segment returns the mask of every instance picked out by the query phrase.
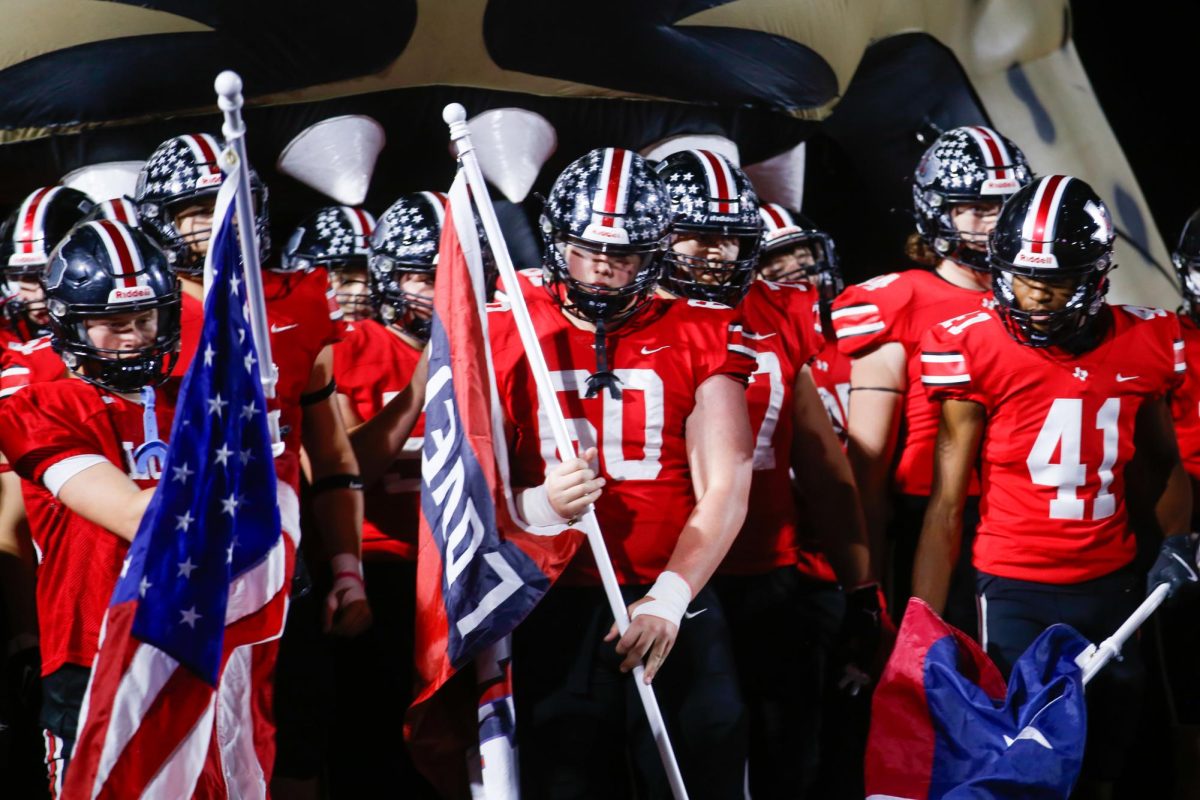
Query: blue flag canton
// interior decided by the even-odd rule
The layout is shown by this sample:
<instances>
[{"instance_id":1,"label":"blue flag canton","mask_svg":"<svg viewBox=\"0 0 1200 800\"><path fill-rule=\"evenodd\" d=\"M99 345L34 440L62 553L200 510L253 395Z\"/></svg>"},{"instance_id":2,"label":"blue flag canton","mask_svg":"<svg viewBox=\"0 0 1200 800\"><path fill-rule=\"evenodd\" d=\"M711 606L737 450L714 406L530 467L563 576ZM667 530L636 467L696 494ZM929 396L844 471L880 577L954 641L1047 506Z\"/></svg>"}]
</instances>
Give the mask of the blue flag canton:
<instances>
[{"instance_id":1,"label":"blue flag canton","mask_svg":"<svg viewBox=\"0 0 1200 800\"><path fill-rule=\"evenodd\" d=\"M472 378L452 375L450 340L439 316L435 313L431 327L430 356L422 463L421 508L442 561L442 592L448 623L447 651L450 662L458 670L477 653L509 633L526 617L550 586L550 580L518 545L499 536L492 489L464 432L454 381ZM472 346L464 341L457 346Z\"/></svg>"},{"instance_id":2,"label":"blue flag canton","mask_svg":"<svg viewBox=\"0 0 1200 800\"><path fill-rule=\"evenodd\" d=\"M230 582L262 562L280 538L280 520L265 398L258 373L258 359L246 313L241 261L232 204L212 243L213 281L207 298L203 328L197 352L182 385L160 483L135 538L112 604L138 600L132 631L137 638L159 648L215 686L220 669Z\"/></svg>"}]
</instances>

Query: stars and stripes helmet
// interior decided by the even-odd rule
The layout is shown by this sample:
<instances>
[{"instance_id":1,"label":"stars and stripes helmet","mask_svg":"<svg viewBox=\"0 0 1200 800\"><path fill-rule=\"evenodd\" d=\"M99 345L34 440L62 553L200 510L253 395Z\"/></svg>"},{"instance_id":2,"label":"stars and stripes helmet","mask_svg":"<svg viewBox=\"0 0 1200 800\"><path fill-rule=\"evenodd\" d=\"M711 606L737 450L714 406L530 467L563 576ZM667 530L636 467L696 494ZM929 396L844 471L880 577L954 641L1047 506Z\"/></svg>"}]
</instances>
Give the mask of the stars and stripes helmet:
<instances>
[{"instance_id":1,"label":"stars and stripes helmet","mask_svg":"<svg viewBox=\"0 0 1200 800\"><path fill-rule=\"evenodd\" d=\"M758 198L747 176L722 155L708 150L685 150L670 155L655 167L666 185L675 217L673 228L675 234L702 234L736 238L739 250L734 259L718 261L690 256L669 250L665 258L664 285L673 293L691 298L718 302L732 306L737 305L748 290L760 252L763 225L760 217Z\"/></svg>"},{"instance_id":2,"label":"stars and stripes helmet","mask_svg":"<svg viewBox=\"0 0 1200 800\"><path fill-rule=\"evenodd\" d=\"M792 269L765 277L778 282L806 281L816 286L823 311L844 289L844 281L832 237L799 212L774 203L765 203L759 208L763 224L763 237L762 254L759 261L760 271L763 264L775 256L803 248L811 258L811 264L796 260Z\"/></svg>"},{"instance_id":3,"label":"stars and stripes helmet","mask_svg":"<svg viewBox=\"0 0 1200 800\"><path fill-rule=\"evenodd\" d=\"M1023 153L1014 143L991 128L983 126L962 126L943 132L924 153L914 173L913 196L917 233L941 257L984 273L988 270L984 238L967 243L951 218L950 209L957 205L1003 202L1032 179L1033 174Z\"/></svg>"},{"instance_id":4,"label":"stars and stripes helmet","mask_svg":"<svg viewBox=\"0 0 1200 800\"><path fill-rule=\"evenodd\" d=\"M11 282L23 278L35 281L43 271L54 247L69 231L92 211L94 204L86 194L75 189L61 186L50 186L37 189L30 193L0 227L0 275L4 298L3 309L6 319L20 337L26 340L35 338L43 332L29 315L44 308L40 303L28 304L19 299Z\"/></svg>"},{"instance_id":5,"label":"stars and stripes helmet","mask_svg":"<svg viewBox=\"0 0 1200 800\"><path fill-rule=\"evenodd\" d=\"M380 318L387 324L395 325L421 341L428 341L433 307L431 300L402 290L401 283L406 273L435 273L442 225L444 220L447 198L445 193L425 191L401 196L381 216L370 238L368 260L371 298L378 305Z\"/></svg>"},{"instance_id":6,"label":"stars and stripes helmet","mask_svg":"<svg viewBox=\"0 0 1200 800\"><path fill-rule=\"evenodd\" d=\"M988 245L997 309L1012 334L1021 343L1039 347L1062 344L1079 334L1099 312L1108 288L1108 274L1113 268L1114 225L1106 205L1086 182L1070 176L1050 174L1020 189L1005 203ZM1015 276L1047 281L1073 280L1074 293L1062 310L1029 312L1021 309L1012 286Z\"/></svg>"},{"instance_id":7,"label":"stars and stripes helmet","mask_svg":"<svg viewBox=\"0 0 1200 800\"><path fill-rule=\"evenodd\" d=\"M641 156L627 149L607 147L593 150L569 164L553 183L541 217L543 244L543 285L564 311L578 318L613 328L640 310L652 297L661 273L661 262L671 221L670 202L661 180ZM631 281L622 287L601 286L575 279L568 270L567 247L634 259Z\"/></svg>"},{"instance_id":8,"label":"stars and stripes helmet","mask_svg":"<svg viewBox=\"0 0 1200 800\"><path fill-rule=\"evenodd\" d=\"M178 282L159 246L142 231L110 219L85 222L71 231L53 251L42 280L51 322L52 346L82 378L115 392L130 392L166 381L178 357L180 338L180 300ZM95 346L88 335L86 321L145 311L156 312L156 332L154 342L135 350L117 351Z\"/></svg>"},{"instance_id":9,"label":"stars and stripes helmet","mask_svg":"<svg viewBox=\"0 0 1200 800\"><path fill-rule=\"evenodd\" d=\"M158 146L146 162L138 176L135 200L143 224L155 236L176 272L188 275L199 275L203 269L204 255L192 247L207 242L211 234L211 229L197 230L186 236L176 227L175 215L184 208L208 200L213 202L224 178L218 160L222 147L211 134L185 134L167 140ZM255 200L256 233L258 237L261 262L265 264L270 251L269 221L266 187L251 169L251 185Z\"/></svg>"},{"instance_id":10,"label":"stars and stripes helmet","mask_svg":"<svg viewBox=\"0 0 1200 800\"><path fill-rule=\"evenodd\" d=\"M1182 229L1177 247L1172 251L1172 260L1181 284L1181 290L1184 301L1184 311L1190 315L1194 321L1200 322L1200 208L1189 217Z\"/></svg>"}]
</instances>

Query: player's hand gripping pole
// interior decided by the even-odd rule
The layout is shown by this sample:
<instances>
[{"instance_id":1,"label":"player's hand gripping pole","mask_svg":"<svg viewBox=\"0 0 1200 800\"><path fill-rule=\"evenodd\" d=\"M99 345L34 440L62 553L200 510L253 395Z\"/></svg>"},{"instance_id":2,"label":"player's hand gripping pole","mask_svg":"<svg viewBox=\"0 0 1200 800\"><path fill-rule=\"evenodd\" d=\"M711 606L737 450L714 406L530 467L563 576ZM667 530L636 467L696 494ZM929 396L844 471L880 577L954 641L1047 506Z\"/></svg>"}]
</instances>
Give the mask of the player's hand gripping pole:
<instances>
[{"instance_id":1,"label":"player's hand gripping pole","mask_svg":"<svg viewBox=\"0 0 1200 800\"><path fill-rule=\"evenodd\" d=\"M465 107L454 102L444 108L443 117L450 129L450 139L454 143L502 278L538 390L539 401L548 416L560 458L564 461L576 457L576 452L555 392L543 354L520 288L520 284L506 246L467 128ZM631 622L593 509L589 509L579 520L578 527L585 533L600 574L604 590L619 631L623 635ZM644 666L634 667L633 676L675 798L681 800L688 797L653 689L643 681Z\"/></svg>"},{"instance_id":2,"label":"player's hand gripping pole","mask_svg":"<svg viewBox=\"0 0 1200 800\"><path fill-rule=\"evenodd\" d=\"M249 320L255 347L259 360L257 364L265 398L269 400L275 397L278 374L272 355L262 280L257 227L255 219L255 203L251 188L250 167L246 152L245 136L246 130L241 111L244 102L242 95L243 81L237 73L226 69L217 76L214 85L218 98L218 105L224 116L222 131L226 144L240 168L236 172L238 182L236 200L236 216L249 310ZM277 414L268 416L273 448L277 457L283 449Z\"/></svg>"},{"instance_id":3,"label":"player's hand gripping pole","mask_svg":"<svg viewBox=\"0 0 1200 800\"><path fill-rule=\"evenodd\" d=\"M1131 616L1109 637L1098 646L1093 643L1075 659L1083 672L1082 681L1085 686L1109 661L1118 656L1124 644L1157 609L1167 598L1171 590L1170 584L1162 583L1156 587Z\"/></svg>"}]
</instances>

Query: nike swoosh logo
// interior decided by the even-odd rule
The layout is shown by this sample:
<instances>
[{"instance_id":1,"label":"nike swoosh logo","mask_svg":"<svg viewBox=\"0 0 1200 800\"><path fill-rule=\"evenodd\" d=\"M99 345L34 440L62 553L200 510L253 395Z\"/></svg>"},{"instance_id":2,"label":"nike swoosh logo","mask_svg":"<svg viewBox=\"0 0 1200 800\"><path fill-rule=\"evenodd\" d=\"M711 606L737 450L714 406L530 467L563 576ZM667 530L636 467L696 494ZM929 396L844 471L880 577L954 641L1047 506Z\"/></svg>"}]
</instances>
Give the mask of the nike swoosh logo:
<instances>
[{"instance_id":1,"label":"nike swoosh logo","mask_svg":"<svg viewBox=\"0 0 1200 800\"><path fill-rule=\"evenodd\" d=\"M764 340L776 336L776 333L758 334L747 331L743 331L743 336L750 339L757 340Z\"/></svg>"},{"instance_id":2,"label":"nike swoosh logo","mask_svg":"<svg viewBox=\"0 0 1200 800\"><path fill-rule=\"evenodd\" d=\"M270 329L271 333L279 333L298 327L298 323L288 325L284 326L279 326L272 324Z\"/></svg>"},{"instance_id":3,"label":"nike swoosh logo","mask_svg":"<svg viewBox=\"0 0 1200 800\"><path fill-rule=\"evenodd\" d=\"M1116 381L1119 383L1125 382L1136 379L1141 376L1124 376L1119 373L1116 376Z\"/></svg>"},{"instance_id":4,"label":"nike swoosh logo","mask_svg":"<svg viewBox=\"0 0 1200 800\"><path fill-rule=\"evenodd\" d=\"M698 610L694 612L686 612L685 610L684 617L690 619L694 618L702 614L708 610L707 607Z\"/></svg>"},{"instance_id":5,"label":"nike swoosh logo","mask_svg":"<svg viewBox=\"0 0 1200 800\"><path fill-rule=\"evenodd\" d=\"M660 351L666 349L670 347L670 345L666 345L652 349L648 349L647 347L643 346L641 349L641 355L649 355Z\"/></svg>"}]
</instances>

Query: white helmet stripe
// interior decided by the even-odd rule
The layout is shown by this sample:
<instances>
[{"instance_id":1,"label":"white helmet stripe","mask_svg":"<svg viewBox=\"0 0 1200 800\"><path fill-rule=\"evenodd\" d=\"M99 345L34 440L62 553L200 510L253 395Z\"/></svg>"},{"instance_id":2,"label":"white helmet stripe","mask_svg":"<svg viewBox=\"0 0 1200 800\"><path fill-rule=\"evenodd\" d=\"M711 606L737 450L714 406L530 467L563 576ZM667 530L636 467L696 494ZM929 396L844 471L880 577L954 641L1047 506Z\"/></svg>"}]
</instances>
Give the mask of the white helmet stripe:
<instances>
[{"instance_id":1,"label":"white helmet stripe","mask_svg":"<svg viewBox=\"0 0 1200 800\"><path fill-rule=\"evenodd\" d=\"M1022 238L1033 253L1051 253L1050 246L1056 235L1057 216L1063 195L1072 178L1060 175L1051 175L1040 179L1032 201L1026 213L1022 228Z\"/></svg>"},{"instance_id":2,"label":"white helmet stripe","mask_svg":"<svg viewBox=\"0 0 1200 800\"><path fill-rule=\"evenodd\" d=\"M760 214L768 231L798 227L790 212L784 206L773 203L765 203L760 206Z\"/></svg>"},{"instance_id":3,"label":"white helmet stripe","mask_svg":"<svg viewBox=\"0 0 1200 800\"><path fill-rule=\"evenodd\" d=\"M214 137L208 134L186 134L179 137L191 150L198 167L208 175L220 174L220 169L217 163L220 149Z\"/></svg>"},{"instance_id":4,"label":"white helmet stripe","mask_svg":"<svg viewBox=\"0 0 1200 800\"><path fill-rule=\"evenodd\" d=\"M730 208L730 204L738 201L736 184L728 163L724 157L707 150L690 150L703 166L708 185L709 195L714 201L712 210L718 213L736 213L736 208Z\"/></svg>"},{"instance_id":5,"label":"white helmet stripe","mask_svg":"<svg viewBox=\"0 0 1200 800\"><path fill-rule=\"evenodd\" d=\"M624 227L624 216L627 211L628 188L631 173L632 155L630 151L619 148L606 148L596 196L593 199L592 212L592 224L607 227Z\"/></svg>"},{"instance_id":6,"label":"white helmet stripe","mask_svg":"<svg viewBox=\"0 0 1200 800\"><path fill-rule=\"evenodd\" d=\"M63 187L43 187L29 195L22 204L17 216L21 223L13 229L13 245L19 245L18 253L34 255L45 257L47 253L47 244L52 246L57 243L47 243L44 238L44 218L53 198Z\"/></svg>"},{"instance_id":7,"label":"white helmet stripe","mask_svg":"<svg viewBox=\"0 0 1200 800\"><path fill-rule=\"evenodd\" d=\"M1007 178L1008 167L1011 163L1011 157L1001 137L992 129L982 126L970 126L965 129L978 145L988 168L996 171L996 178Z\"/></svg>"},{"instance_id":8,"label":"white helmet stripe","mask_svg":"<svg viewBox=\"0 0 1200 800\"><path fill-rule=\"evenodd\" d=\"M140 253L126 227L110 220L100 220L88 223L97 233L104 245L114 269L119 288L133 288L145 283L144 267Z\"/></svg>"},{"instance_id":9,"label":"white helmet stripe","mask_svg":"<svg viewBox=\"0 0 1200 800\"><path fill-rule=\"evenodd\" d=\"M428 201L435 212L439 228L443 227L445 214L445 207L447 200L447 194L440 192L435 192L425 191L421 193Z\"/></svg>"}]
</instances>

